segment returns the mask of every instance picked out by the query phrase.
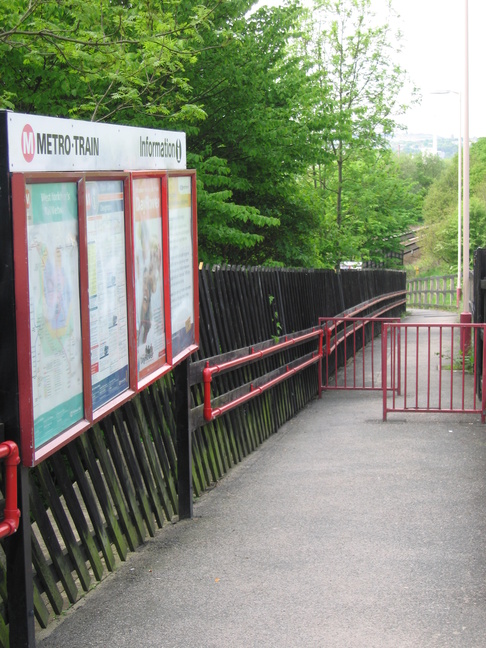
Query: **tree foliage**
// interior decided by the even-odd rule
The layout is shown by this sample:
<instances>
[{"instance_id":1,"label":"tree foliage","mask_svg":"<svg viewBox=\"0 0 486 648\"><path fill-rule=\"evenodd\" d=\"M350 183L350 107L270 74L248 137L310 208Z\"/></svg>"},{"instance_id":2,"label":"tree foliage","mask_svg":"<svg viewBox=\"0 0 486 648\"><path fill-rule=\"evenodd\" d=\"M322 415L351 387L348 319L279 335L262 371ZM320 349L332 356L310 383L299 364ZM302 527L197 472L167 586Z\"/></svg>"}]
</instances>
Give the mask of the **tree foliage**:
<instances>
[{"instance_id":1,"label":"tree foliage","mask_svg":"<svg viewBox=\"0 0 486 648\"><path fill-rule=\"evenodd\" d=\"M424 222L427 227L423 243L424 251L427 256L429 264L438 263L446 263L452 270L457 270L458 232L458 160L457 155L445 167L444 171L433 183L424 201L423 214ZM486 139L484 138L471 145L470 152L470 195L469 218L470 259L472 263L474 249L481 247L486 247Z\"/></svg>"},{"instance_id":2,"label":"tree foliage","mask_svg":"<svg viewBox=\"0 0 486 648\"><path fill-rule=\"evenodd\" d=\"M335 267L343 258L377 259L397 245L396 234L418 215L410 179L400 173L387 148L386 137L393 129L400 109L395 100L403 72L393 64L393 39L387 25L377 26L370 0L317 0L313 13L306 12L297 0L288 0L280 6L253 9L253 0L110 0L60 2L56 0L4 0L0 6L0 106L24 112L187 131L188 163L197 169L200 256L203 261Z\"/></svg>"},{"instance_id":3,"label":"tree foliage","mask_svg":"<svg viewBox=\"0 0 486 648\"><path fill-rule=\"evenodd\" d=\"M197 54L198 48L203 46L204 33L210 26L210 20L218 1L206 8L195 5L188 11L181 11L182 3L178 0L160 3L149 0L111 0L59 2L55 0L3 0L0 6L0 56L1 64L0 103L5 107L24 112L76 117L92 120L144 124L154 123L154 117L163 117L169 122L176 114L179 119L201 117L199 109L190 101L191 91L184 74L184 68Z\"/></svg>"},{"instance_id":4,"label":"tree foliage","mask_svg":"<svg viewBox=\"0 0 486 648\"><path fill-rule=\"evenodd\" d=\"M412 155L410 154L403 154L397 157L397 161L400 171L401 177L411 183L411 190L419 196L423 200L427 194L432 184L444 171L447 163L437 155L429 154Z\"/></svg>"},{"instance_id":5,"label":"tree foliage","mask_svg":"<svg viewBox=\"0 0 486 648\"><path fill-rule=\"evenodd\" d=\"M224 178L202 177L203 189L211 189L211 183L222 183L230 191L233 204L248 206L236 239L234 205L227 201L218 212L218 228L215 232L211 191L200 206L200 217L203 230L203 254L218 255L220 260L247 263L278 262L290 265L313 265L319 262L315 248L309 242L318 226L318 214L305 192L301 178L310 162L307 153L308 125L300 119L301 92L307 81L303 60L290 52L289 43L299 36L299 22L301 11L296 3L272 8L263 7L253 14L242 16L232 22L233 37L222 46L203 52L189 71L189 79L202 101L208 119L197 125L188 141L189 148L197 152L204 167L207 160L224 159ZM213 35L215 47L221 40L217 30ZM211 240L205 237L211 231Z\"/></svg>"},{"instance_id":6,"label":"tree foliage","mask_svg":"<svg viewBox=\"0 0 486 648\"><path fill-rule=\"evenodd\" d=\"M312 35L305 45L307 54L313 61L311 78L313 86L315 129L320 144L314 169L316 184L325 197L325 225L328 236L324 241L323 256L336 264L341 260L374 257L381 237L381 249L386 248L393 237L404 224L404 210L392 200L396 192L382 186L390 167L387 137L396 129L396 121L403 108L396 101L405 74L394 62L394 43L388 24L379 25L372 10L371 0L350 0L343 2L332 0L319 0L311 23ZM393 168L393 182L396 189L400 184L400 179ZM376 210L381 201L382 214L375 218ZM414 206L409 216L412 220L416 215Z\"/></svg>"}]
</instances>

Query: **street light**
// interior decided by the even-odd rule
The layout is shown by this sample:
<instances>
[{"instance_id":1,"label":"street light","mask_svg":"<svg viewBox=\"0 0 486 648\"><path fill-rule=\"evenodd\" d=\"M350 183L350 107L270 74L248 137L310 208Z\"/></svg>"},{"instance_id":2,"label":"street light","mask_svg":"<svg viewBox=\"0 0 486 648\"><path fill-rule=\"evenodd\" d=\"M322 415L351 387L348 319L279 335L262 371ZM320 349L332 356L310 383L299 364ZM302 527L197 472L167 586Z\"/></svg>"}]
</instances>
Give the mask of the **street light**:
<instances>
[{"instance_id":1,"label":"street light","mask_svg":"<svg viewBox=\"0 0 486 648\"><path fill-rule=\"evenodd\" d=\"M468 0L464 0L465 14L465 36L464 59L465 63L464 74L464 184L463 207L463 311L460 315L460 322L465 325L472 322L472 314L469 309L469 58L468 27L469 23L468 18ZM461 334L461 350L465 356L471 344L471 331L464 329Z\"/></svg>"},{"instance_id":2,"label":"street light","mask_svg":"<svg viewBox=\"0 0 486 648\"><path fill-rule=\"evenodd\" d=\"M461 321L468 319L464 316L469 312L469 76L468 61L469 57L468 46L468 0L465 0L465 57L464 80L464 181L463 214L463 309L464 319L461 315Z\"/></svg>"},{"instance_id":3,"label":"street light","mask_svg":"<svg viewBox=\"0 0 486 648\"><path fill-rule=\"evenodd\" d=\"M462 241L461 232L461 214L462 192L462 111L462 100L460 91L448 90L443 90L429 93L434 95L451 94L457 95L459 100L459 123L458 146L458 272L456 293L457 295L457 308L460 304L461 288L461 245Z\"/></svg>"}]
</instances>

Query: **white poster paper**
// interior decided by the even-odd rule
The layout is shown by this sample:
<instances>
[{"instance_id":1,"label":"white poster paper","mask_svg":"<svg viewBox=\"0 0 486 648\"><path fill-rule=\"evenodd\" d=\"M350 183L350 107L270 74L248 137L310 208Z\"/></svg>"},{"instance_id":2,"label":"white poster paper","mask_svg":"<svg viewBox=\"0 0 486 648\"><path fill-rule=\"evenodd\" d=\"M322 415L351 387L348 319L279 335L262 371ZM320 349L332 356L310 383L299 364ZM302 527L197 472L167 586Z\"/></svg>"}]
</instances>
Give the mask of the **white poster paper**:
<instances>
[{"instance_id":1,"label":"white poster paper","mask_svg":"<svg viewBox=\"0 0 486 648\"><path fill-rule=\"evenodd\" d=\"M91 181L86 183L89 297L92 395L93 409L97 409L124 391L129 388L128 355L127 305L126 283L124 205L123 181Z\"/></svg>"},{"instance_id":2,"label":"white poster paper","mask_svg":"<svg viewBox=\"0 0 486 648\"><path fill-rule=\"evenodd\" d=\"M192 221L192 185L191 176L169 177L169 244L170 266L171 314L172 338L172 351L174 358L195 342L194 309L194 281Z\"/></svg>"},{"instance_id":3,"label":"white poster paper","mask_svg":"<svg viewBox=\"0 0 486 648\"><path fill-rule=\"evenodd\" d=\"M83 392L82 348L79 282L79 265L77 183L47 183L43 184L27 184L26 189L31 347L34 432L34 446L38 448L84 417Z\"/></svg>"},{"instance_id":4,"label":"white poster paper","mask_svg":"<svg viewBox=\"0 0 486 648\"><path fill-rule=\"evenodd\" d=\"M137 178L133 184L133 216L135 267L135 286L138 380L145 377L165 360L165 329L163 287L161 186L159 178Z\"/></svg>"}]
</instances>

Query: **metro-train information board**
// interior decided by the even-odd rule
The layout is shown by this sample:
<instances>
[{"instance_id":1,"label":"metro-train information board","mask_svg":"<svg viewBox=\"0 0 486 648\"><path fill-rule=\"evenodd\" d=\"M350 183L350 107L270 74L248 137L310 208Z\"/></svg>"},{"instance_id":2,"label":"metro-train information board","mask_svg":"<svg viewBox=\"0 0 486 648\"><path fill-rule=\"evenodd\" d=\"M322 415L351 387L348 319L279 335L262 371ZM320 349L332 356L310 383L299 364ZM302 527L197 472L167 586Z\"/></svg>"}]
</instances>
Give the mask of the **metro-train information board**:
<instances>
[{"instance_id":1,"label":"metro-train information board","mask_svg":"<svg viewBox=\"0 0 486 648\"><path fill-rule=\"evenodd\" d=\"M0 112L8 145L8 167L11 174L16 323L17 329L21 452L23 464L34 466L166 373L197 349L199 338L196 207L196 172L185 169L185 134Z\"/></svg>"}]
</instances>

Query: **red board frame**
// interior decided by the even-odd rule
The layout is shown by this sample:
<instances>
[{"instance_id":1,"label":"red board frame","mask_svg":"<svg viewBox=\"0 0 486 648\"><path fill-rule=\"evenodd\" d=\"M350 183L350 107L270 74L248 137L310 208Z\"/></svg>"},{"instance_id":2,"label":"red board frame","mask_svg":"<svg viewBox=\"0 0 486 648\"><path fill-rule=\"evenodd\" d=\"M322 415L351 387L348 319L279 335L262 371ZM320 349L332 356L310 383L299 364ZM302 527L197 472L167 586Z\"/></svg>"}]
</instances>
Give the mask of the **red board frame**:
<instances>
[{"instance_id":1,"label":"red board frame","mask_svg":"<svg viewBox=\"0 0 486 648\"><path fill-rule=\"evenodd\" d=\"M189 346L174 357L171 356L171 364L176 365L191 355L199 346L199 319L198 296L199 295L198 284L199 277L198 270L198 259L197 252L198 248L197 241L197 201L196 170L180 170L178 171L172 171L168 172L168 178L181 177L190 177L191 181L191 190L192 230L193 260L193 288L194 302L193 306L194 310L194 343ZM167 215L169 210L168 203L169 197L167 191ZM169 280L170 278L170 269L169 271Z\"/></svg>"},{"instance_id":2,"label":"red board frame","mask_svg":"<svg viewBox=\"0 0 486 648\"><path fill-rule=\"evenodd\" d=\"M96 422L123 404L185 359L199 347L199 336L196 173L192 170L181 170L176 172L159 171L121 172L86 172L12 173L11 178L12 204L15 267L15 286L20 418L21 456L24 466L35 466L88 429ZM27 231L27 212L25 194L26 184L75 182L77 186L80 315L82 336L82 373L84 417L39 447L35 448L34 431L33 378L30 317L29 266ZM129 388L94 411L91 382L89 292L86 199L85 182L122 179L124 188L125 260L128 339ZM150 373L139 380L137 368L137 341L135 299L135 270L133 218L133 182L138 178L157 178L161 184L162 241L163 245L163 302L166 342L166 357L154 366ZM172 358L169 238L168 215L168 179L173 176L190 177L192 196L192 244L193 266L194 330L194 343Z\"/></svg>"},{"instance_id":3,"label":"red board frame","mask_svg":"<svg viewBox=\"0 0 486 648\"><path fill-rule=\"evenodd\" d=\"M134 193L133 183L139 179L156 179L160 181L162 240L163 288L164 302L165 358L155 365L154 369L146 376L138 378L137 344L131 346L132 360L131 364L134 370L134 380L137 385L137 389L141 390L151 384L173 368L169 360L171 356L170 343L171 338L170 321L170 296L168 254L167 203L167 173L154 171L146 172L141 171L131 173L132 197ZM132 211L130 221L131 258L135 260L134 205L132 199ZM131 265L130 288L130 301L135 307L135 261ZM136 331L136 312L133 308L132 316L132 328Z\"/></svg>"}]
</instances>

